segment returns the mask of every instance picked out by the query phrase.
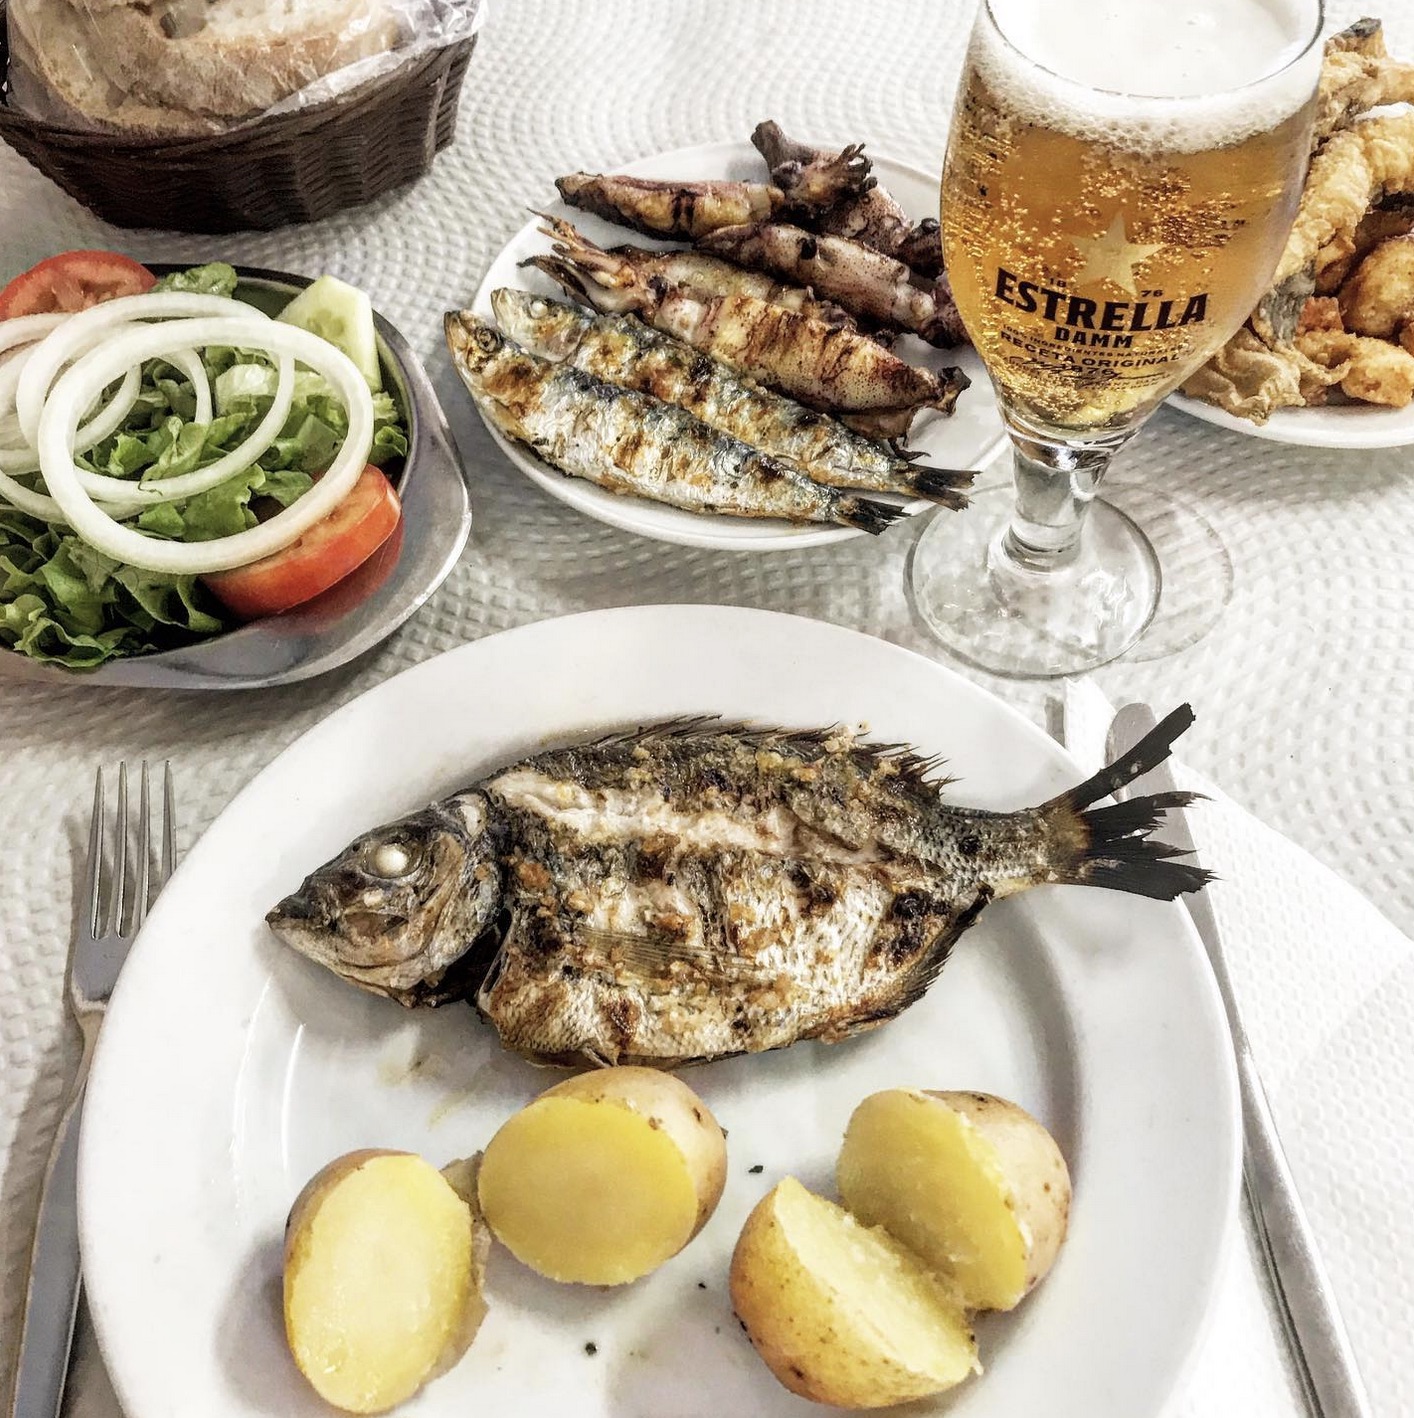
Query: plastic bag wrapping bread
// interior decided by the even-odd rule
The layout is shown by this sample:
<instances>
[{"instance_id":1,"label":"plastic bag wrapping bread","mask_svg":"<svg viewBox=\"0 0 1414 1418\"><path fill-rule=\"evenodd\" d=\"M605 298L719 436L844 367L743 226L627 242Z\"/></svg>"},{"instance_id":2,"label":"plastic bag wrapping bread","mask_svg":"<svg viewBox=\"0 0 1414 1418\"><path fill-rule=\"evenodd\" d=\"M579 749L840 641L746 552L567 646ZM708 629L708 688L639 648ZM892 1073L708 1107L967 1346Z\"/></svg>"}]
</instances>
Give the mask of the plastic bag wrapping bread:
<instances>
[{"instance_id":1,"label":"plastic bag wrapping bread","mask_svg":"<svg viewBox=\"0 0 1414 1418\"><path fill-rule=\"evenodd\" d=\"M473 35L484 16L483 0L9 0L7 12L10 55L8 103L17 111L71 128L169 135L216 133L267 114L305 107L335 98L378 75Z\"/></svg>"}]
</instances>

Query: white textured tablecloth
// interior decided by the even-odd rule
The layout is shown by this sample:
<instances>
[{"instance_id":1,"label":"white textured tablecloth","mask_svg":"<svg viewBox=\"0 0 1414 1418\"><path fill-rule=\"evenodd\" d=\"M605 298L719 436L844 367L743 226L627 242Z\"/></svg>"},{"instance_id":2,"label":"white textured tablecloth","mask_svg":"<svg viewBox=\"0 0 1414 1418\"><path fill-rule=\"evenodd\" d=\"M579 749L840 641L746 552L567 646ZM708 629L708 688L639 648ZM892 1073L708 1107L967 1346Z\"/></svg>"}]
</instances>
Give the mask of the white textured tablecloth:
<instances>
[{"instance_id":1,"label":"white textured tablecloth","mask_svg":"<svg viewBox=\"0 0 1414 1418\"><path fill-rule=\"evenodd\" d=\"M948 112L973 6L963 0L496 0L467 78L457 144L419 186L395 199L314 227L224 239L112 232L0 146L0 280L58 249L108 245L154 260L228 258L313 273L328 269L364 286L428 361L472 475L477 520L471 545L444 587L407 627L361 662L309 685L234 697L6 687L0 692L0 819L7 864L0 900L0 1392L18 1335L20 1276L45 1152L76 1050L63 1016L60 985L94 764L124 756L173 757L187 845L260 766L333 707L390 674L455 644L524 622L588 607L670 600L752 604L833 619L926 651L901 592L909 529L811 552L751 557L659 546L587 521L535 490L497 454L451 373L440 342L440 312L471 297L491 257L563 170L610 168L651 151L746 134L764 116L802 134L853 138L930 170L940 167ZM1322 453L1257 442L1163 411L1124 456L1120 478L1166 490L1200 510L1235 553L1235 592L1220 626L1204 640L1169 659L1121 662L1096 676L1112 699L1191 700L1200 715L1184 752L1236 799L1355 884L1401 931L1414 930L1414 740L1412 733L1414 566L1401 535L1414 521L1410 452ZM1396 1252L1372 1199L1410 1195L1414 1141L1402 1104L1414 1089L1414 965L1380 953L1356 915L1341 943L1351 967L1316 984L1307 959L1286 950L1274 901L1273 933L1254 941L1242 981L1268 1026L1254 1031L1298 1176L1334 1202L1316 1215L1380 1418L1414 1414L1414 1257ZM1252 1418L1259 1390L1230 1385L1220 1376L1279 1362L1275 1354L1224 1353L1221 1327L1181 1411L1196 1418ZM114 1418L101 1370L84 1350L71 1410ZM1393 0L1381 9L1394 51L1414 58L1414 2ZM1337 1175L1319 1138L1337 1114L1354 1142ZM1002 696L1040 720L1046 688L991 681ZM1354 0L1327 0L1333 25L1363 13ZM1261 876L1259 853L1243 866Z\"/></svg>"}]
</instances>

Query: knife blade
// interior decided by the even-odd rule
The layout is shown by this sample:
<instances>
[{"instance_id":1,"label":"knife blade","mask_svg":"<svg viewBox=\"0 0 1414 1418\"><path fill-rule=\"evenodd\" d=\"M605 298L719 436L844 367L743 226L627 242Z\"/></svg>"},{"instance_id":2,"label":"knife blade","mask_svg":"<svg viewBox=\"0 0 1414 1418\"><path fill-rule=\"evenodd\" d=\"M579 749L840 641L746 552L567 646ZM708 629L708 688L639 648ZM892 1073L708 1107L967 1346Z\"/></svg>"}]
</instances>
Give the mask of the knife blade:
<instances>
[{"instance_id":1,"label":"knife blade","mask_svg":"<svg viewBox=\"0 0 1414 1418\"><path fill-rule=\"evenodd\" d=\"M1369 1401L1344 1322L1283 1149L1242 1020L1210 895L1206 888L1180 898L1204 946L1228 1019L1236 1058L1244 1134L1244 1186L1289 1347L1310 1413L1316 1418L1372 1418ZM1155 726L1157 717L1146 704L1129 704L1117 711L1107 738L1107 761L1115 760ZM1173 791L1177 786L1171 764L1166 760L1119 791L1122 799L1146 793ZM1188 814L1182 807L1167 812L1163 839L1188 854L1196 851Z\"/></svg>"}]
</instances>

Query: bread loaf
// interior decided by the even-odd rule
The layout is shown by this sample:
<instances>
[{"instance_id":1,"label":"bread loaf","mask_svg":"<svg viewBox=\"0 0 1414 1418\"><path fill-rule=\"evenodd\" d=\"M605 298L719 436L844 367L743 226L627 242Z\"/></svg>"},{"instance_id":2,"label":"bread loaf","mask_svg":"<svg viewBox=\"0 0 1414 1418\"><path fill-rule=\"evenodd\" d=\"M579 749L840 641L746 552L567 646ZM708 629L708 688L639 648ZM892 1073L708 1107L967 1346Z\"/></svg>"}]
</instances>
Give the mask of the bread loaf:
<instances>
[{"instance_id":1,"label":"bread loaf","mask_svg":"<svg viewBox=\"0 0 1414 1418\"><path fill-rule=\"evenodd\" d=\"M11 83L17 99L23 96L25 106L67 126L125 131L138 135L193 135L212 132L218 126L213 120L178 106L155 105L128 92L98 59L91 27L66 0L30 0L26 3L10 3L7 12L12 63ZM42 95L30 91L42 85Z\"/></svg>"},{"instance_id":2,"label":"bread loaf","mask_svg":"<svg viewBox=\"0 0 1414 1418\"><path fill-rule=\"evenodd\" d=\"M127 0L39 0L53 7L75 4L113 80L139 104L228 120L255 115L314 81L359 60L396 48L402 35L392 0L158 0L144 5Z\"/></svg>"}]
</instances>

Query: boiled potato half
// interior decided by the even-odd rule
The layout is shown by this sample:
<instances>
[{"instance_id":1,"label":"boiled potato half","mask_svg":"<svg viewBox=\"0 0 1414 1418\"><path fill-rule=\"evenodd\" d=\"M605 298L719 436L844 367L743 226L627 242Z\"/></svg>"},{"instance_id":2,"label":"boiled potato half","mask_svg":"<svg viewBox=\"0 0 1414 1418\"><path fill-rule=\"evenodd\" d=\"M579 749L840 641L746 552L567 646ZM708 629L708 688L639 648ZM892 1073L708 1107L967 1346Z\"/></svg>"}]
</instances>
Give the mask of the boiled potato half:
<instances>
[{"instance_id":1,"label":"boiled potato half","mask_svg":"<svg viewBox=\"0 0 1414 1418\"><path fill-rule=\"evenodd\" d=\"M866 1225L881 1226L930 1265L955 1281L963 1304L970 1309L1007 1310L1014 1308L1051 1268L1066 1234L1071 1194L1068 1171L1060 1150L1047 1130L1020 1106L989 1094L896 1089L873 1094L859 1105L850 1121L838 1163L837 1182L844 1205Z\"/></svg>"},{"instance_id":2,"label":"boiled potato half","mask_svg":"<svg viewBox=\"0 0 1414 1418\"><path fill-rule=\"evenodd\" d=\"M472 1209L434 1166L413 1154L370 1150L339 1157L315 1175L298 1197L287 1221L284 1266L284 1312L288 1345L299 1369L328 1403L352 1414L382 1413L412 1397L424 1384L453 1365L468 1348L485 1313L481 1290L484 1255Z\"/></svg>"},{"instance_id":3,"label":"boiled potato half","mask_svg":"<svg viewBox=\"0 0 1414 1418\"><path fill-rule=\"evenodd\" d=\"M850 1408L882 1407L937 1393L956 1385L978 1368L976 1345L964 1311L948 1287L903 1246L882 1231L863 1226L846 1211L786 1177L755 1207L739 1237L730 1268L730 1291L734 1307L753 1344L776 1377L790 1390L814 1401Z\"/></svg>"},{"instance_id":4,"label":"boiled potato half","mask_svg":"<svg viewBox=\"0 0 1414 1418\"><path fill-rule=\"evenodd\" d=\"M480 1206L493 1233L524 1264L553 1280L601 1285L626 1284L651 1272L686 1246L712 1214L722 1194L726 1172L725 1138L712 1113L690 1088L671 1075L651 1069L624 1066L577 1075L551 1088L503 1124L484 1152L478 1183Z\"/></svg>"}]
</instances>

